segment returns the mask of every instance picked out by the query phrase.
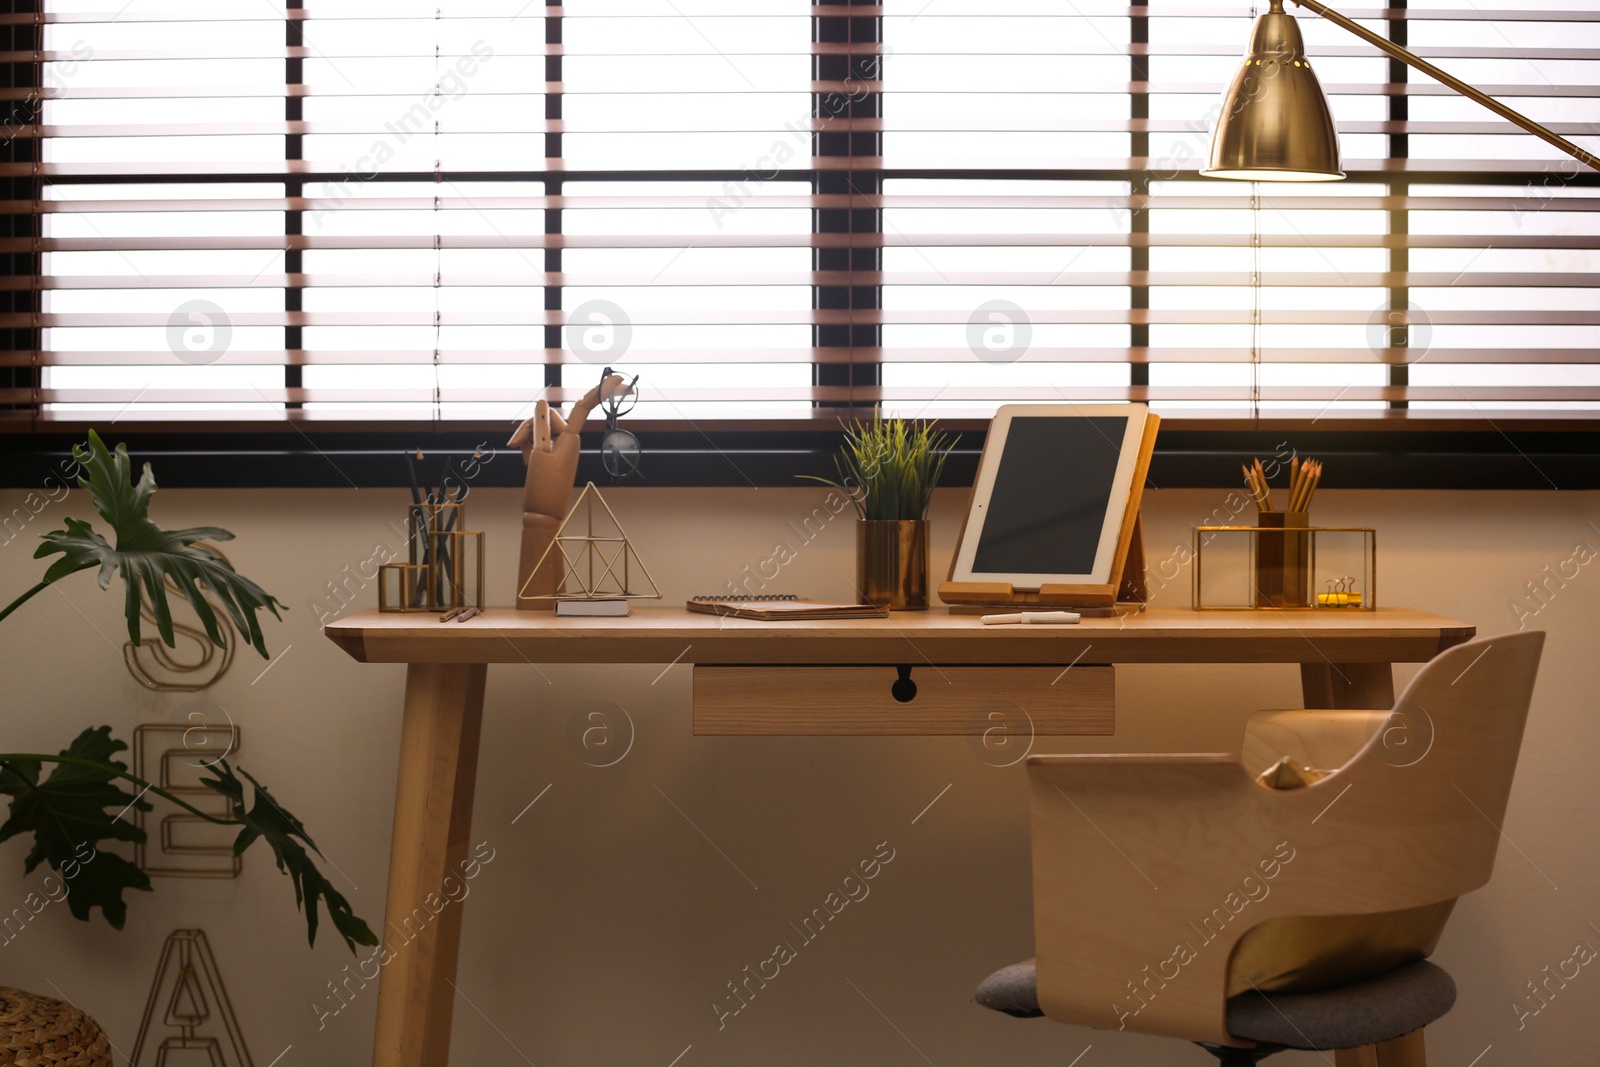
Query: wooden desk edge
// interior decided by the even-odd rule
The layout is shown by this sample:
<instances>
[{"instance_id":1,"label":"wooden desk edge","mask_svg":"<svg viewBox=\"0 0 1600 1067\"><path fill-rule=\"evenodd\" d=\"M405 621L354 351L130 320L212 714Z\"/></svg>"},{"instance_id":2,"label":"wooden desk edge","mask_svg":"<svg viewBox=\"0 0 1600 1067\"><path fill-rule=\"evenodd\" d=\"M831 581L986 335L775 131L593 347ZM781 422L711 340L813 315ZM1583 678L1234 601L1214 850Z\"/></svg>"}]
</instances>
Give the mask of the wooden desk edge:
<instances>
[{"instance_id":1,"label":"wooden desk edge","mask_svg":"<svg viewBox=\"0 0 1600 1067\"><path fill-rule=\"evenodd\" d=\"M348 629L335 630L331 624L323 628L324 635L353 659L359 662L368 662L365 646L365 632Z\"/></svg>"},{"instance_id":2,"label":"wooden desk edge","mask_svg":"<svg viewBox=\"0 0 1600 1067\"><path fill-rule=\"evenodd\" d=\"M707 628L704 617L657 609L626 620L603 620L624 626L597 626L594 620L564 620L565 625L545 625L549 617L516 620L520 625L474 632L441 625L435 630L427 616L378 615L370 610L325 625L323 634L356 661L373 663L458 662L494 663L559 662L744 664L785 662L795 664L900 662L911 648L926 662L987 664L1055 662L1046 652L1068 649L1067 660L1100 644L1104 662L1422 662L1477 635L1475 625L1411 609L1394 608L1332 626L1250 627L1248 614L1204 617L1213 625L1191 626L1197 614L1168 608L1179 625L1159 630L1143 627L1127 631L1096 626L968 629L928 623L949 618L940 612L907 619L870 633L856 627L842 633L826 632L827 623L757 623ZM1225 642L1240 642L1235 655L1216 655ZM1314 658L1294 644L1322 644ZM879 648L863 650L863 637ZM688 623L679 630L670 624L677 619ZM1008 650L998 655L1001 640Z\"/></svg>"},{"instance_id":3,"label":"wooden desk edge","mask_svg":"<svg viewBox=\"0 0 1600 1067\"><path fill-rule=\"evenodd\" d=\"M1435 655L1442 653L1452 647L1473 640L1477 635L1477 626L1470 624L1460 624L1460 625L1441 627L1438 647Z\"/></svg>"}]
</instances>

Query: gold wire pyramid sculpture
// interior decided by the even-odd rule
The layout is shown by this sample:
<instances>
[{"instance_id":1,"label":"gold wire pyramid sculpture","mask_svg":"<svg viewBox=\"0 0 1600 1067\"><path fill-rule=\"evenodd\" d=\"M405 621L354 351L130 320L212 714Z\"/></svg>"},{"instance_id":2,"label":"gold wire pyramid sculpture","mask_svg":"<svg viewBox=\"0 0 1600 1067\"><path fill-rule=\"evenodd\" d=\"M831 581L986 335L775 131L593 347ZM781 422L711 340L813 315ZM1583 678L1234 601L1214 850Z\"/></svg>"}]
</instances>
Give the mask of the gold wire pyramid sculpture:
<instances>
[{"instance_id":1,"label":"gold wire pyramid sculpture","mask_svg":"<svg viewBox=\"0 0 1600 1067\"><path fill-rule=\"evenodd\" d=\"M569 600L660 599L662 595L647 569L634 551L620 524L593 482L588 482L558 530L556 536L539 560L518 595L520 600ZM554 593L530 595L527 590L535 575L544 567L552 552L559 552L562 571ZM648 587L648 593L634 588L640 578ZM596 501L604 515L597 516ZM574 532L575 526L584 532Z\"/></svg>"}]
</instances>

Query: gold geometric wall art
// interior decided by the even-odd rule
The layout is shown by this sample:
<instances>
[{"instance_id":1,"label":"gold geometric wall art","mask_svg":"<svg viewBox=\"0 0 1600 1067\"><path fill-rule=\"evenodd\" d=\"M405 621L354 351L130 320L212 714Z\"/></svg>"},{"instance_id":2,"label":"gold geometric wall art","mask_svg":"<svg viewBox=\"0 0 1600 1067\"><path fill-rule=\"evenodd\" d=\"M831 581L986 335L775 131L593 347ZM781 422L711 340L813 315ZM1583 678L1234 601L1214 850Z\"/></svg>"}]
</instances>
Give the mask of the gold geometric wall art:
<instances>
[{"instance_id":1,"label":"gold geometric wall art","mask_svg":"<svg viewBox=\"0 0 1600 1067\"><path fill-rule=\"evenodd\" d=\"M166 692L198 692L212 686L226 674L232 665L238 634L226 610L222 608L203 581L198 587L212 609L225 645L219 646L212 642L201 624L189 625L175 619L171 625L179 645L169 649L158 636L145 636L137 645L128 640L123 646L125 665L135 680L148 689ZM148 592L141 588L139 592L141 616L153 629L158 621L150 604ZM226 555L210 543L202 541L194 545L228 563ZM165 581L167 593L181 595L181 590L169 576ZM186 642L193 645L192 659L183 652Z\"/></svg>"},{"instance_id":2,"label":"gold geometric wall art","mask_svg":"<svg viewBox=\"0 0 1600 1067\"><path fill-rule=\"evenodd\" d=\"M200 1067L254 1067L204 930L175 930L165 941L129 1063L131 1067ZM153 1055L144 1055L148 1046Z\"/></svg>"},{"instance_id":3,"label":"gold geometric wall art","mask_svg":"<svg viewBox=\"0 0 1600 1067\"><path fill-rule=\"evenodd\" d=\"M195 708L186 716L191 724L143 724L134 729L133 774L184 798L199 809L222 818L231 815L227 800L200 783L200 777L218 760L238 750L242 730L230 720L223 724L211 720L226 717L225 711L200 699L183 706ZM216 826L182 809L161 815L154 835L147 825L157 814L134 809L135 825L146 831L147 841L135 845L134 863L149 875L194 878L237 878L243 862L232 850L237 828Z\"/></svg>"}]
</instances>

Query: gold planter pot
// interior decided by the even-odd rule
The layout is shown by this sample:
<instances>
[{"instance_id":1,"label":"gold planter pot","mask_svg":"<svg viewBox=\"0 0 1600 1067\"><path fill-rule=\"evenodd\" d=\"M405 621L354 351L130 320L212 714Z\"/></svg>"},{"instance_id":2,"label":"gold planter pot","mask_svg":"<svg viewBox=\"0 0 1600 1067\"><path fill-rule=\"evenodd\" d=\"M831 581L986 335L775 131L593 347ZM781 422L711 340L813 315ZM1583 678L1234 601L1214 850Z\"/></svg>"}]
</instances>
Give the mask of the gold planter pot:
<instances>
[{"instance_id":1,"label":"gold planter pot","mask_svg":"<svg viewBox=\"0 0 1600 1067\"><path fill-rule=\"evenodd\" d=\"M928 520L858 520L856 524L857 557L856 562L856 584L859 602L885 606L891 610L926 610L928 606Z\"/></svg>"}]
</instances>

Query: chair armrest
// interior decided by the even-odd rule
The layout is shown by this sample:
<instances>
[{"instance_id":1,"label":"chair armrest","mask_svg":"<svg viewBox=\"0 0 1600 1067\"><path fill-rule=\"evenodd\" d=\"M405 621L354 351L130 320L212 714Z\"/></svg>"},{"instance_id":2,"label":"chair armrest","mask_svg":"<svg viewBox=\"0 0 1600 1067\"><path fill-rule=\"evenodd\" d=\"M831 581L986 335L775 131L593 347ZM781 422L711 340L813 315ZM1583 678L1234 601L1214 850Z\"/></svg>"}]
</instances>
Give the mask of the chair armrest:
<instances>
[{"instance_id":1,"label":"chair armrest","mask_svg":"<svg viewBox=\"0 0 1600 1067\"><path fill-rule=\"evenodd\" d=\"M1238 907L1262 876L1257 862L1282 865L1271 844L1286 839L1264 821L1280 799L1257 787L1234 755L1208 754L1035 755L1027 761L1032 799L1034 905L1038 995L1041 1008L1052 1018L1076 1024L1227 1043L1223 990L1232 943L1257 919L1248 913L1208 930L1206 922L1214 907L1230 920L1229 893Z\"/></svg>"},{"instance_id":2,"label":"chair armrest","mask_svg":"<svg viewBox=\"0 0 1600 1067\"><path fill-rule=\"evenodd\" d=\"M1252 779L1286 757L1304 767L1330 771L1340 768L1361 751L1370 738L1383 729L1391 712L1387 710L1336 710L1308 709L1258 711L1246 723L1241 760Z\"/></svg>"}]
</instances>

